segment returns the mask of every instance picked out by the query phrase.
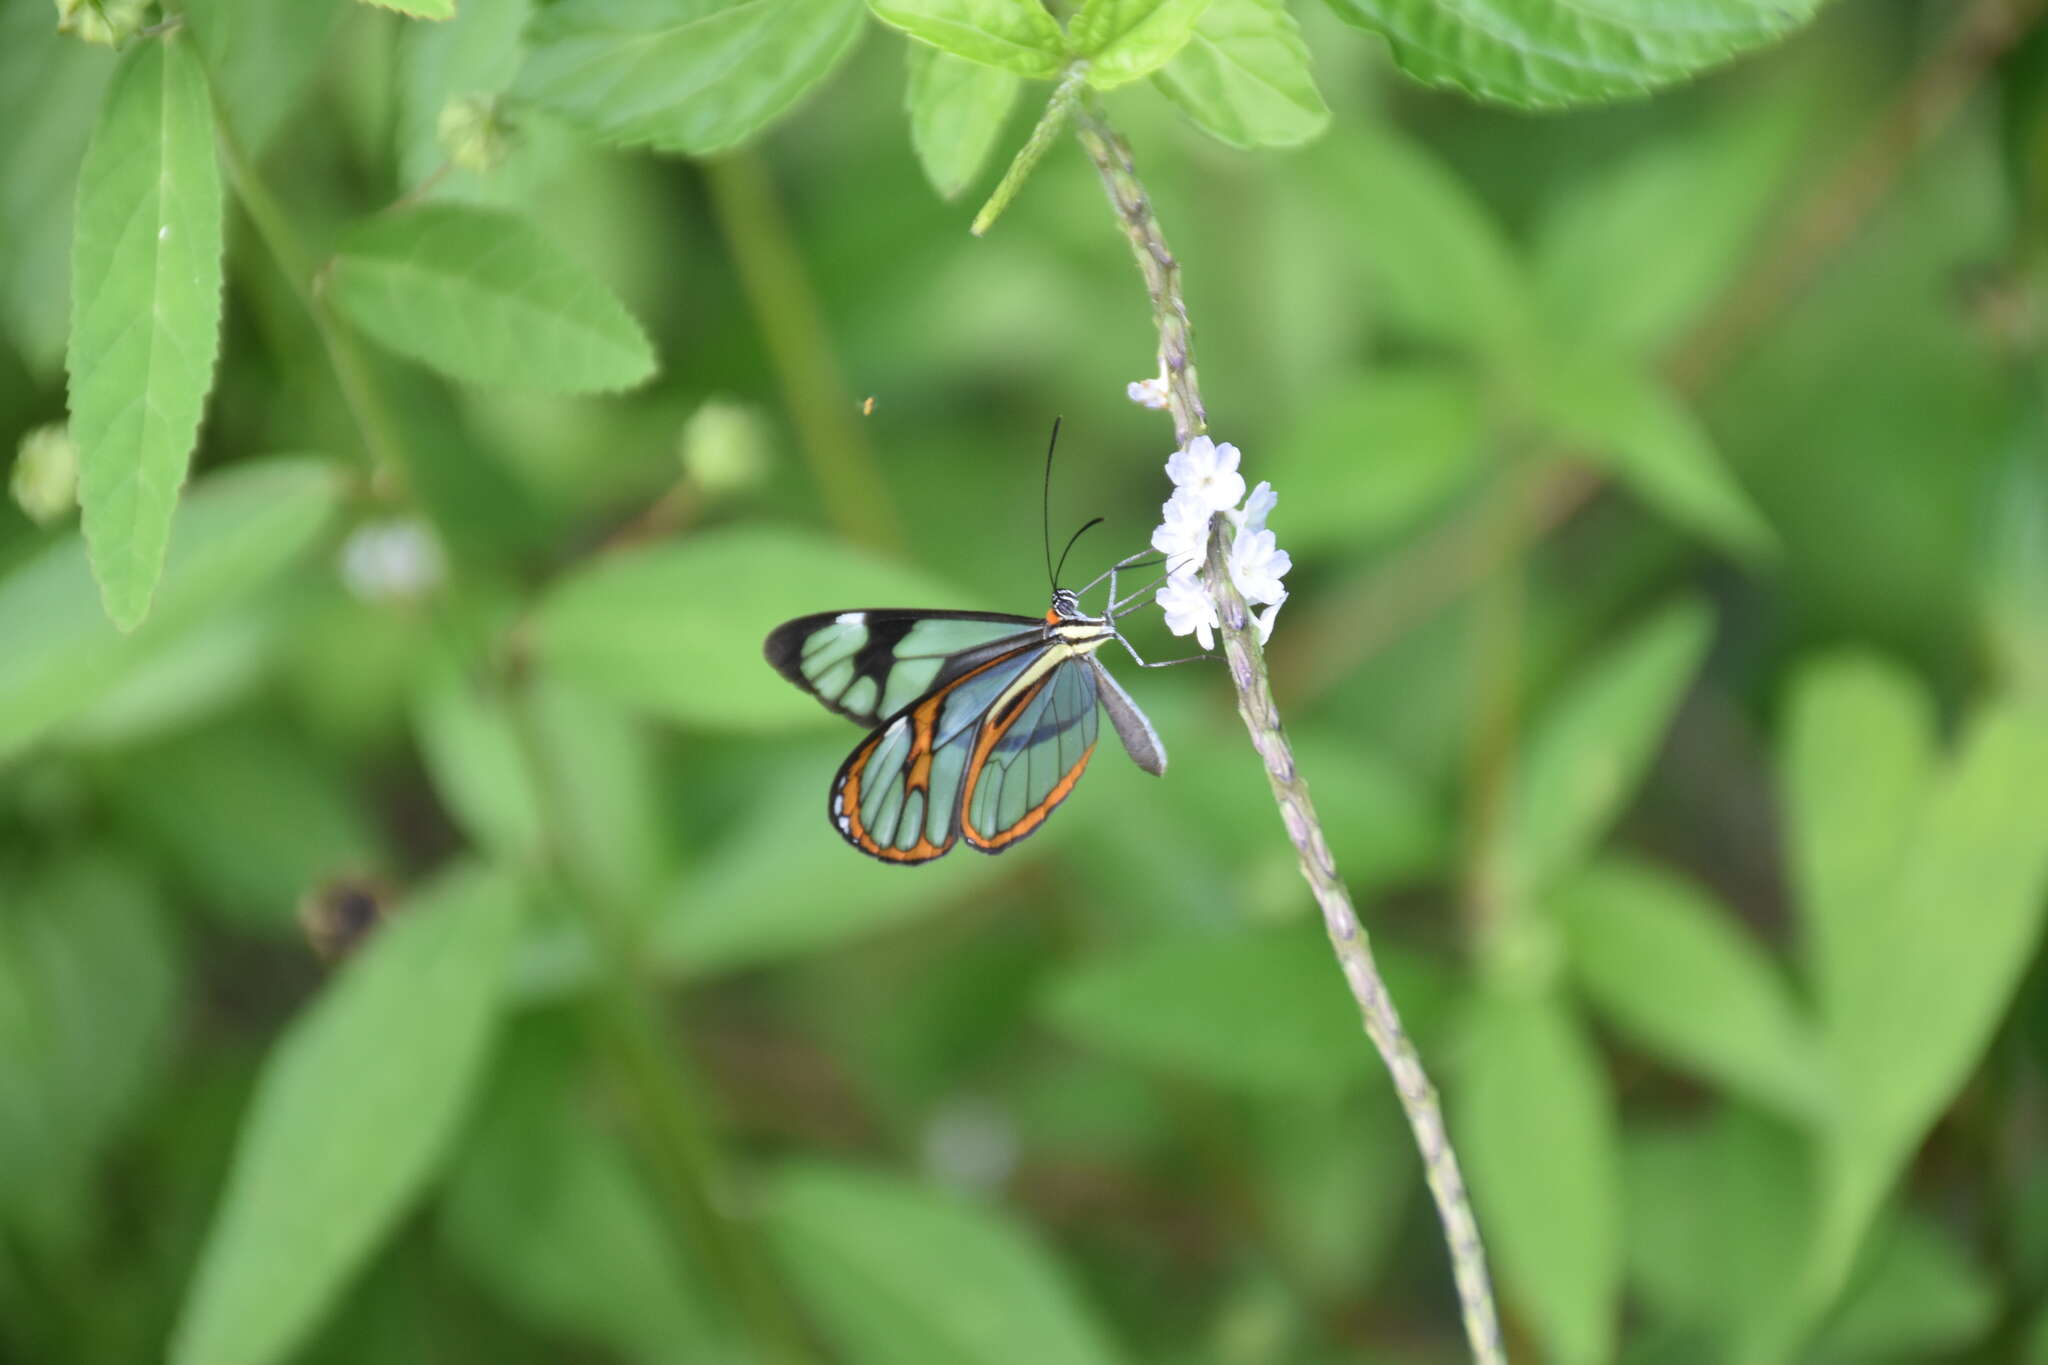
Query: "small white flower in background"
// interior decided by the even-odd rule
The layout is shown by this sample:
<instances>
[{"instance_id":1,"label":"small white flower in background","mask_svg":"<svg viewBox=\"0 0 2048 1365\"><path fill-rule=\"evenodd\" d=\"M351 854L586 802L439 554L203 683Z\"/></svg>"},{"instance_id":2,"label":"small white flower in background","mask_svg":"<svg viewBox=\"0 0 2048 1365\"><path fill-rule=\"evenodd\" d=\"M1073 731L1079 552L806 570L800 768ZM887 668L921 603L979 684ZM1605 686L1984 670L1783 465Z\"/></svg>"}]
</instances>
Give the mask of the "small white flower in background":
<instances>
[{"instance_id":1,"label":"small white flower in background","mask_svg":"<svg viewBox=\"0 0 2048 1365\"><path fill-rule=\"evenodd\" d=\"M947 1102L927 1123L920 1140L924 1168L940 1182L981 1194L997 1190L1008 1180L1016 1168L1020 1147L1016 1123L1006 1111L985 1101L963 1098Z\"/></svg>"},{"instance_id":2,"label":"small white flower in background","mask_svg":"<svg viewBox=\"0 0 2048 1365\"><path fill-rule=\"evenodd\" d=\"M440 547L429 529L418 520L404 519L365 523L355 528L342 546L340 570L345 585L356 597L369 603L417 598L441 585L445 567Z\"/></svg>"},{"instance_id":3,"label":"small white flower in background","mask_svg":"<svg viewBox=\"0 0 2048 1365\"><path fill-rule=\"evenodd\" d=\"M1211 512L1231 509L1245 494L1244 480L1238 470L1240 455L1234 444L1215 445L1208 436L1198 436L1167 459L1166 472L1177 488L1199 498Z\"/></svg>"},{"instance_id":4,"label":"small white flower in background","mask_svg":"<svg viewBox=\"0 0 2048 1365\"><path fill-rule=\"evenodd\" d=\"M1155 601L1163 610L1167 627L1172 634L1182 637L1194 632L1203 651L1213 648L1213 631L1219 626L1215 608L1206 588L1194 572L1170 575L1167 581L1155 594Z\"/></svg>"},{"instance_id":5,"label":"small white flower in background","mask_svg":"<svg viewBox=\"0 0 2048 1365\"><path fill-rule=\"evenodd\" d=\"M1262 645L1269 640L1277 612L1289 594L1280 580L1291 570L1291 556L1280 548L1266 521L1278 500L1270 482L1262 481L1246 496L1237 447L1201 436L1170 456L1165 467L1176 491L1162 509L1162 523L1152 532L1151 545L1166 557L1167 581L1154 595L1170 631L1178 637L1194 633L1204 651L1212 648L1218 617L1203 574L1212 518L1220 511L1235 528L1226 561L1231 581L1248 605L1266 607L1253 618Z\"/></svg>"}]
</instances>

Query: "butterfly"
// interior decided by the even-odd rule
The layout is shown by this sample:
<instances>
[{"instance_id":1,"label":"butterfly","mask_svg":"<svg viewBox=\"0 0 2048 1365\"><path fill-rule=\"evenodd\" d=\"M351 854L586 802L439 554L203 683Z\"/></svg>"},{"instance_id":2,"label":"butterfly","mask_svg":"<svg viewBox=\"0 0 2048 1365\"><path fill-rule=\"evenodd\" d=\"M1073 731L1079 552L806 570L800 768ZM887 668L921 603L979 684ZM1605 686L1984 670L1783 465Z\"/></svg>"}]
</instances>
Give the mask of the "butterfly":
<instances>
[{"instance_id":1,"label":"butterfly","mask_svg":"<svg viewBox=\"0 0 2048 1365\"><path fill-rule=\"evenodd\" d=\"M1108 606L1101 618L1085 614L1075 591L1056 588L1043 618L993 613L896 609L826 612L797 618L776 628L765 640L764 656L782 675L840 714L873 729L843 763L830 788L827 812L833 826L854 848L890 863L917 864L942 856L960 840L983 853L998 854L1037 830L1077 784L1097 744L1099 705L1133 761L1148 773L1164 775L1166 753L1151 723L1095 656L1117 634L1114 569Z\"/></svg>"},{"instance_id":2,"label":"butterfly","mask_svg":"<svg viewBox=\"0 0 2048 1365\"><path fill-rule=\"evenodd\" d=\"M1080 591L1109 580L1103 616L1086 615L1077 592L1058 587L1060 572L1079 537L1104 519L1097 517L1076 530L1055 565L1044 537L1051 604L1042 618L993 613L904 609L822 612L785 622L764 643L765 658L785 678L871 731L842 764L828 794L828 818L841 836L863 852L890 863L917 864L942 856L961 840L983 853L998 854L1034 832L1072 792L1095 749L1102 709L1134 763L1155 776L1166 771L1165 749L1145 715L1095 656L1114 639L1144 668L1187 661L1146 662L1116 629L1115 621L1153 585L1118 599L1117 575L1141 562L1143 551L1113 565ZM1055 419L1046 455L1043 529L1049 531L1051 464L1061 424Z\"/></svg>"}]
</instances>

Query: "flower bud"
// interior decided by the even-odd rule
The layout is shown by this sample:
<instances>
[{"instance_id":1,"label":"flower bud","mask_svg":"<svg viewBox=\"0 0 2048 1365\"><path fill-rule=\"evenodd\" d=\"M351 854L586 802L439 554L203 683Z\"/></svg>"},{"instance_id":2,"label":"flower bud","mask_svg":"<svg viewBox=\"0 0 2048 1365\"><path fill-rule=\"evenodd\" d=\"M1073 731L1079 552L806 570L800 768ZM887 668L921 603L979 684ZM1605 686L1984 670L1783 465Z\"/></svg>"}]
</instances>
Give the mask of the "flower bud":
<instances>
[{"instance_id":1,"label":"flower bud","mask_svg":"<svg viewBox=\"0 0 2048 1365\"><path fill-rule=\"evenodd\" d=\"M502 164L510 152L511 130L500 114L495 96L469 95L450 99L440 112L437 123L437 141L454 166L480 174L488 174Z\"/></svg>"},{"instance_id":2,"label":"flower bud","mask_svg":"<svg viewBox=\"0 0 2048 1365\"><path fill-rule=\"evenodd\" d=\"M91 44L118 47L141 28L150 0L56 0L59 33L73 33L81 40Z\"/></svg>"},{"instance_id":3,"label":"flower bud","mask_svg":"<svg viewBox=\"0 0 2048 1365\"><path fill-rule=\"evenodd\" d=\"M713 398L705 401L683 426L678 449L685 472L709 498L728 496L753 488L763 480L772 461L770 438L764 422L755 408L729 399Z\"/></svg>"},{"instance_id":4,"label":"flower bud","mask_svg":"<svg viewBox=\"0 0 2048 1365\"><path fill-rule=\"evenodd\" d=\"M47 525L69 514L76 504L77 450L65 423L54 423L30 430L20 441L10 483L10 493L22 512L39 525Z\"/></svg>"}]
</instances>

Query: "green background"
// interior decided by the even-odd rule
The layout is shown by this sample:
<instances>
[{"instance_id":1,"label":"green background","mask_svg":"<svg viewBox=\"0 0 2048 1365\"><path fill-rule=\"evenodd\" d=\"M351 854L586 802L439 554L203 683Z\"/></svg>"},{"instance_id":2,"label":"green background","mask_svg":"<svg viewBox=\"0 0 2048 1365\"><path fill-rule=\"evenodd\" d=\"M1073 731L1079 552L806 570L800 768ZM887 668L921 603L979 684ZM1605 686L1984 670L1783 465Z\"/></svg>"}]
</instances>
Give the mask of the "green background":
<instances>
[{"instance_id":1,"label":"green background","mask_svg":"<svg viewBox=\"0 0 2048 1365\"><path fill-rule=\"evenodd\" d=\"M1160 729L1172 768L1154 781L1108 746L1044 832L1010 853L897 870L859 857L824 820L826 786L859 734L772 675L759 640L787 615L889 604L1041 612L1040 456L1054 415L1053 537L1099 513L1068 580L1142 548L1164 496L1169 424L1125 399L1157 345L1142 285L1087 159L1062 138L985 239L965 228L1049 89L1029 82L981 166L951 203L931 192L905 122L906 41L858 15L849 56L760 141L706 161L610 147L545 108L507 101L504 164L437 175L441 107L513 84L521 8L472 1L439 29L367 6L181 5L241 152L291 225L403 453L401 477L369 473L364 427L292 275L229 187L220 356L162 580L133 634L108 625L75 522L0 509L0 1357L28 1362L751 1361L747 1283L820 1361L1235 1364L1464 1359L1447 1262L1401 1113L1358 1024L1220 668L1114 669ZM1270 523L1295 563L1268 660L1301 773L1445 1108L1487 1238L1513 1358L1563 1362L2048 1361L2048 981L2037 959L2048 875L2048 461L2040 277L2048 40L2010 33L1956 56L1957 7L1864 0L1752 59L1643 101L1535 116L1419 86L1328 9L1298 10L1330 126L1304 147L1243 152L1206 137L1147 81L1106 94L1182 265L1212 431L1280 492ZM119 57L54 34L46 5L13 0L0 26L0 446L65 415L71 219L82 159ZM437 314L415 266L461 275L491 250L520 289L567 258L549 314L585 329L553 352L452 284ZM368 592L340 570L350 540L395 522L431 528L447 573L420 592ZM349 886L388 915L342 968L322 963L300 921ZM505 220L377 214L419 186L433 206L492 205ZM1147 611L1129 629L1148 655L1182 652ZM711 144L734 113L714 95L694 125ZM692 1221L703 1198L740 1251Z\"/></svg>"}]
</instances>

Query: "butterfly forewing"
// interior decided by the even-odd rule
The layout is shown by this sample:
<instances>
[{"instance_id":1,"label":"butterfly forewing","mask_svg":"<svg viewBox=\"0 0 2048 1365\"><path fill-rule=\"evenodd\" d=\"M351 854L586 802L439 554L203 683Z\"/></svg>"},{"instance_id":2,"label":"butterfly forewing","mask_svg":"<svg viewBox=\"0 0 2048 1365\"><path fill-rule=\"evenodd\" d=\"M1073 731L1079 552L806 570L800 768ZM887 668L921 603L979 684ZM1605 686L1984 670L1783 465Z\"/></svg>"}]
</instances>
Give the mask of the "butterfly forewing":
<instances>
[{"instance_id":1,"label":"butterfly forewing","mask_svg":"<svg viewBox=\"0 0 2048 1365\"><path fill-rule=\"evenodd\" d=\"M881 609L822 613L786 622L769 636L764 651L769 662L784 676L832 709L860 723L871 726L905 708L944 679L959 675L1001 642L1037 638L1038 620L1005 614Z\"/></svg>"}]
</instances>

